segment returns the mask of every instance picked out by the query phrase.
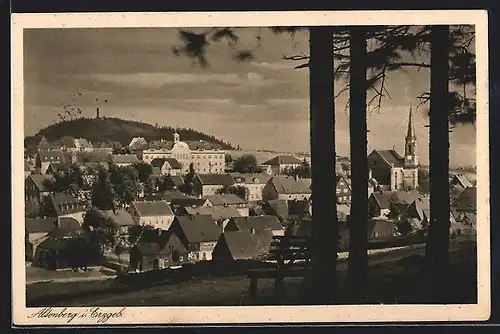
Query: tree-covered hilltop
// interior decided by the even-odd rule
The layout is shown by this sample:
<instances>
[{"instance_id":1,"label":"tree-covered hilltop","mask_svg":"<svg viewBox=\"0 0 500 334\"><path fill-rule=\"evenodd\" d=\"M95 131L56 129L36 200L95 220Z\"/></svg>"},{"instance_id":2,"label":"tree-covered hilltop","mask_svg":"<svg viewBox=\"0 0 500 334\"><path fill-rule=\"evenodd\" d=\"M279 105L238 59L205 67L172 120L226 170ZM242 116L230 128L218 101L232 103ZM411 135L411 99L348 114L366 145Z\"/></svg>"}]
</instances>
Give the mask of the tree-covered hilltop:
<instances>
[{"instance_id":1,"label":"tree-covered hilltop","mask_svg":"<svg viewBox=\"0 0 500 334\"><path fill-rule=\"evenodd\" d=\"M24 143L26 148L35 147L43 136L50 142L61 138L67 136L78 138L85 138L89 140L93 143L102 142L119 142L123 145L128 145L133 137L143 137L148 141L163 139L167 140L171 140L176 129L168 126L162 127L149 124L137 121L106 117L107 118L81 118L55 123L41 130L33 136L26 137ZM214 144L220 145L223 149L230 150L234 149L231 143L223 141L210 135L188 128L181 128L177 129L182 141L198 141L202 140Z\"/></svg>"}]
</instances>

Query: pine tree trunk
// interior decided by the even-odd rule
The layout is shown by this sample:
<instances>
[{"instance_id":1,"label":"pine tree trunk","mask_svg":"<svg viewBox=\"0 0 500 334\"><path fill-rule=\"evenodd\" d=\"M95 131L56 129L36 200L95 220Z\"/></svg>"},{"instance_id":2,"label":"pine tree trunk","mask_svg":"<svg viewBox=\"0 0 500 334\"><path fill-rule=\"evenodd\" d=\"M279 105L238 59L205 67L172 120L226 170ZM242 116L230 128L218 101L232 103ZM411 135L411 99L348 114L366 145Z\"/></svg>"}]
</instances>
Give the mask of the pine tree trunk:
<instances>
[{"instance_id":1,"label":"pine tree trunk","mask_svg":"<svg viewBox=\"0 0 500 334\"><path fill-rule=\"evenodd\" d=\"M449 164L449 130L448 111L449 107L448 100L448 65L449 26L443 25L441 26L433 26L431 32L431 61L430 114L429 148L430 164L430 203L431 217L429 227L426 255L429 268L429 276L432 289L432 296L439 302L445 301L449 267L449 240L450 218L449 183L448 184Z\"/></svg>"},{"instance_id":2,"label":"pine tree trunk","mask_svg":"<svg viewBox=\"0 0 500 334\"><path fill-rule=\"evenodd\" d=\"M348 284L361 294L366 286L367 263L368 261L367 252L368 245L367 230L368 204L368 173L367 150L366 87L367 56L365 31L363 27L355 27L350 30L350 111L349 115L350 121L350 151L351 157L352 199L349 221L350 236L348 266Z\"/></svg>"},{"instance_id":3,"label":"pine tree trunk","mask_svg":"<svg viewBox=\"0 0 500 334\"><path fill-rule=\"evenodd\" d=\"M312 27L310 31L310 59L309 63L310 79L310 125L311 147L312 197L312 208L313 214L311 232L311 256L312 260L311 275L311 283L313 303L328 303L334 298L337 285L336 264L338 240L338 228L335 187L335 132L334 87L333 32L332 28L320 27Z\"/></svg>"}]
</instances>

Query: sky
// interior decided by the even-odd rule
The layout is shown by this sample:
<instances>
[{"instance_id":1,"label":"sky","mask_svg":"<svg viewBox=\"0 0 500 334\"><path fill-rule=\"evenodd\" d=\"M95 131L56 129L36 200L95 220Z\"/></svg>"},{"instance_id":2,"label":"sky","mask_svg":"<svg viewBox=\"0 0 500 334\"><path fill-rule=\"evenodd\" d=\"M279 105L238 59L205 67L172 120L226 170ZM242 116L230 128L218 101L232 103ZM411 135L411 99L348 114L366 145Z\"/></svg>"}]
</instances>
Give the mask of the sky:
<instances>
[{"instance_id":1,"label":"sky","mask_svg":"<svg viewBox=\"0 0 500 334\"><path fill-rule=\"evenodd\" d=\"M24 89L25 135L29 136L57 120L64 104L76 104L86 117L93 117L98 106L101 115L141 121L153 124L192 128L220 138L244 149L265 149L286 152L309 151L309 84L308 69L293 69L301 63L282 59L283 55L308 54L309 42L307 32L299 32L293 37L287 34L274 34L267 28L236 28L239 39L235 47L239 50L254 49L254 59L244 62L234 60L234 50L224 42L212 43L207 50L208 68L203 68L186 56L176 56L172 51L173 47L182 45L177 28L106 28L102 29L44 29L24 30ZM394 149L403 154L409 109L412 105L414 122L419 144L418 150L422 164L428 164L428 121L425 106L417 109L419 94L429 89L429 70L408 69L405 73L391 73L386 84L392 98L384 98L381 110L368 114L368 149ZM450 135L450 165L455 166L475 166L475 128L471 125L457 126ZM348 97L342 94L336 101L336 143L338 155L349 156L348 114L345 108ZM336 91L345 86L345 81L337 81ZM260 45L255 38L260 35Z\"/></svg>"}]
</instances>

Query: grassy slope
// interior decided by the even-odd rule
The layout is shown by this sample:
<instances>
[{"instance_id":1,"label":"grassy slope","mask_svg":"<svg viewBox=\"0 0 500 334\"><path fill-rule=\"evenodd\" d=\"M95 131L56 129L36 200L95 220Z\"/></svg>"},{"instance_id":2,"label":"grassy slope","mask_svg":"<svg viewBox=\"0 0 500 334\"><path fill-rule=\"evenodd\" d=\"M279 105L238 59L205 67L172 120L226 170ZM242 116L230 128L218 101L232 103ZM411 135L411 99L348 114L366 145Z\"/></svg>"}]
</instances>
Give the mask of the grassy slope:
<instances>
[{"instance_id":1,"label":"grassy slope","mask_svg":"<svg viewBox=\"0 0 500 334\"><path fill-rule=\"evenodd\" d=\"M197 306L300 304L300 293L303 279L286 278L287 298L278 302L272 296L273 280L259 280L258 298L250 300L247 294L249 282L245 274L241 273L223 277L205 276L174 284L166 284L123 291L110 291L111 281L33 284L27 288L28 306L85 306L89 305L110 306L184 306L188 305ZM394 261L380 262L373 261L370 272L371 292L364 300L353 300L345 287L340 288L339 304L366 303L370 304L419 303L431 303L425 296L425 286L420 273L414 271L405 273ZM477 298L476 291L477 282L476 257L477 253L469 246L452 252L452 275L453 279L450 283L450 303L476 303ZM346 265L338 263L341 282L345 275ZM60 295L76 293L79 289L82 293L78 296L64 297Z\"/></svg>"},{"instance_id":2,"label":"grassy slope","mask_svg":"<svg viewBox=\"0 0 500 334\"><path fill-rule=\"evenodd\" d=\"M158 128L150 124L129 120L125 120L117 118L104 118L98 119L92 118L80 118L51 125L39 131L36 135L25 138L25 146L30 146L37 145L42 135L50 141L66 136L87 138L92 142L102 142L117 141L122 144L128 144L133 137L145 137L146 141L162 139L171 140L175 129L170 127ZM222 145L226 149L234 148L228 143L209 135L190 129L179 129L178 131L182 140L191 141L201 140Z\"/></svg>"}]
</instances>

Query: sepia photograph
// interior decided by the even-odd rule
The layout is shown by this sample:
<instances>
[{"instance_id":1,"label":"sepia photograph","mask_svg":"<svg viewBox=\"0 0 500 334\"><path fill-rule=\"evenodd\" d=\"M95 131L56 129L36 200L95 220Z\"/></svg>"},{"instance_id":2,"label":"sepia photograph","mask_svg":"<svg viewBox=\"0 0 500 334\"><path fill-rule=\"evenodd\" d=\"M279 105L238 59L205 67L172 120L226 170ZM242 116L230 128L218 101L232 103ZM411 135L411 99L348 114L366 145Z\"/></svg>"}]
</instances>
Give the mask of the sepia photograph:
<instances>
[{"instance_id":1,"label":"sepia photograph","mask_svg":"<svg viewBox=\"0 0 500 334\"><path fill-rule=\"evenodd\" d=\"M490 315L490 277L487 16L485 11L363 11L359 12L305 12L17 14L12 16L12 157L13 207L12 264L14 319L15 324L139 324L487 320Z\"/></svg>"}]
</instances>

